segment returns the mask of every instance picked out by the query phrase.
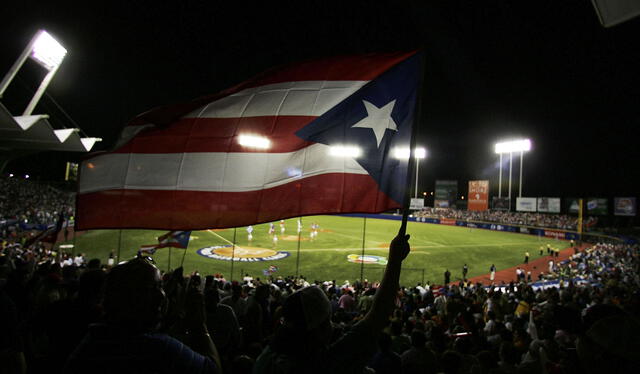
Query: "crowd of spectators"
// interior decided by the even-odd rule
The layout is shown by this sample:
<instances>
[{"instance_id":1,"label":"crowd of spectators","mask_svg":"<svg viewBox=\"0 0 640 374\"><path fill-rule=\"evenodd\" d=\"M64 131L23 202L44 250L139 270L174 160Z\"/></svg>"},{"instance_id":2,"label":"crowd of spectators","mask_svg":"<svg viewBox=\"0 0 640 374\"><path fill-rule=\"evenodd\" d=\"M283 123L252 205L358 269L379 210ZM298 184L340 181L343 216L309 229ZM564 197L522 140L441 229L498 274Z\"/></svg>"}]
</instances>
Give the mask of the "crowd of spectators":
<instances>
[{"instance_id":1,"label":"crowd of spectators","mask_svg":"<svg viewBox=\"0 0 640 374\"><path fill-rule=\"evenodd\" d=\"M74 193L55 188L50 183L39 183L34 180L14 177L0 177L0 222L16 222L25 224L40 225L44 225L55 224L61 212L67 217L73 216L75 209L75 195Z\"/></svg>"},{"instance_id":2,"label":"crowd of spectators","mask_svg":"<svg viewBox=\"0 0 640 374\"><path fill-rule=\"evenodd\" d=\"M147 258L139 257L114 267L94 259L54 252L46 243L25 241L30 231L4 231L0 244L0 372L18 373L95 372L173 372L284 373L330 372L361 373L628 373L639 367L640 262L638 245L596 244L559 263L544 278L560 281L549 288L519 281L498 285L486 285L463 282L446 285L398 285L400 265L409 249L405 239L394 238L384 279L380 284L357 281L340 284L334 280L310 280L300 277L243 278L239 281L226 280L222 274L183 274L182 268L162 273ZM28 183L3 181L2 218L48 217L43 208L52 215L73 206L67 195L42 186L21 188ZM30 194L50 195L29 201L27 209L17 208L6 200L26 198ZM486 220L479 215L457 216L457 211L438 211L446 218ZM505 212L487 217L511 217Z\"/></svg>"},{"instance_id":3,"label":"crowd of spectators","mask_svg":"<svg viewBox=\"0 0 640 374\"><path fill-rule=\"evenodd\" d=\"M564 230L576 230L578 217L560 214L552 214L521 212L513 212L502 210L470 211L447 208L433 208L427 207L413 214L418 217L425 217L443 219L453 219L467 221L487 222L528 226L563 229ZM597 217L593 216L585 217L583 224L587 228L594 226L597 222Z\"/></svg>"},{"instance_id":4,"label":"crowd of spectators","mask_svg":"<svg viewBox=\"0 0 640 374\"><path fill-rule=\"evenodd\" d=\"M128 340L123 346L121 335L110 332L105 344L104 327L117 322L142 335L148 347L178 346L175 360L188 360L191 365L170 367L201 370L221 368L228 373L325 372L326 367L338 372L401 373L561 373L632 372L639 364L637 353L640 332L636 318L640 310L640 260L637 246L597 244L559 264L551 277L563 280L557 287L535 288L530 284L513 282L496 288L481 284L419 285L407 288L392 283L392 308L376 310L380 330L373 328L370 313L382 285L356 281L341 285L334 281L313 281L292 277L246 278L231 283L221 275L183 274L181 268L162 274L146 260L139 258L128 262L133 272L120 271L118 277L111 275L115 270L96 259L62 267L46 248L25 248L13 241L4 241L0 258L0 355L4 368L25 368L29 372L60 372L65 366L68 372L85 371L101 359L119 359L124 345L135 351L128 354L144 361L144 365L161 371L156 362L167 366L168 352L163 359ZM142 269L158 273L158 288L168 301L151 310L128 294L115 308L109 300L146 282L142 278L130 276ZM195 331L211 337L214 349L199 341ZM305 363L325 363L316 369ZM148 294L154 282L142 290ZM90 360L81 360L82 355L90 355Z\"/></svg>"}]
</instances>

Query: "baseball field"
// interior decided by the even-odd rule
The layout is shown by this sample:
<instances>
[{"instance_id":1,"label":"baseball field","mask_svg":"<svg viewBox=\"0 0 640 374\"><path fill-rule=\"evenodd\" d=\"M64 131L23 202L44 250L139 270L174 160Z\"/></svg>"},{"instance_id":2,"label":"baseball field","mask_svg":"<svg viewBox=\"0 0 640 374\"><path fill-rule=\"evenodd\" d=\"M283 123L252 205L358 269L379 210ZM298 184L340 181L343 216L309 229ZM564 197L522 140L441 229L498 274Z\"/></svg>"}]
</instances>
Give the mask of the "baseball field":
<instances>
[{"instance_id":1,"label":"baseball field","mask_svg":"<svg viewBox=\"0 0 640 374\"><path fill-rule=\"evenodd\" d=\"M365 279L379 282L386 262L389 244L399 229L400 222L395 220L334 216L301 217L301 230L298 231L298 218L273 223L273 234L269 224L254 225L250 240L246 226L234 229L192 231L188 249L161 248L152 256L161 270L173 269L183 264L186 274L197 270L202 274L222 273L227 279L239 280L246 274L253 277L302 275L309 280L335 280L340 283L359 279L362 271ZM539 257L539 247L548 244L561 249L568 246L567 242L527 235L461 227L409 222L407 233L411 234L411 252L403 264L401 284L408 286L421 282L442 283L444 270L449 269L452 282L462 278L462 268L465 263L469 266L468 277L486 274L493 263L500 270L522 264L525 252L530 252L532 261ZM74 253L84 253L87 260L98 257L105 264L111 251L122 261L134 257L141 245L154 244L165 231L139 230L92 230L78 234L62 245L74 244Z\"/></svg>"}]
</instances>

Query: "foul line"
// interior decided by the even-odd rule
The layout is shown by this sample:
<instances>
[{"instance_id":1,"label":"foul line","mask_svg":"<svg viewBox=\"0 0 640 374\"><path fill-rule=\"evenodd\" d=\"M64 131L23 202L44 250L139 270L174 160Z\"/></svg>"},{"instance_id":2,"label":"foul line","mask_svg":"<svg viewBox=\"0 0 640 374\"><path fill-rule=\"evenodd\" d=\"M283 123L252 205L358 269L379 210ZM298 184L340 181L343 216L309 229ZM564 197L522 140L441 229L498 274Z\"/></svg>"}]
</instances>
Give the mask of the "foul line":
<instances>
[{"instance_id":1,"label":"foul line","mask_svg":"<svg viewBox=\"0 0 640 374\"><path fill-rule=\"evenodd\" d=\"M442 245L412 246L412 249L437 248L446 248L469 247L511 246L520 245L524 243L517 243L512 243L481 244L455 245ZM303 251L320 252L330 251L339 252L360 251L363 249L360 247L358 248L310 248L302 249ZM234 243L221 236L215 232L211 230L206 230L211 234L232 245L234 245ZM366 247L365 250L370 250L387 251L389 248L371 247ZM421 251L419 252L415 252L413 251L410 253L431 254L428 252ZM235 247L241 248L236 243ZM349 236L347 235L343 234L345 236Z\"/></svg>"},{"instance_id":2,"label":"foul line","mask_svg":"<svg viewBox=\"0 0 640 374\"><path fill-rule=\"evenodd\" d=\"M232 245L234 245L234 243L226 239L213 231L209 229L209 230L206 231L216 236L226 242ZM236 245L235 245L236 247L238 246Z\"/></svg>"},{"instance_id":3,"label":"foul line","mask_svg":"<svg viewBox=\"0 0 640 374\"><path fill-rule=\"evenodd\" d=\"M479 247L502 246L509 246L522 245L522 243L501 243L499 244L480 244L458 245L448 245L426 246L412 246L412 249L439 248L446 248L469 247ZM361 251L362 247L356 248L301 248L302 251ZM369 250L388 251L388 248L374 247L365 247L365 250ZM422 253L426 254L429 252L412 252L410 253Z\"/></svg>"}]
</instances>

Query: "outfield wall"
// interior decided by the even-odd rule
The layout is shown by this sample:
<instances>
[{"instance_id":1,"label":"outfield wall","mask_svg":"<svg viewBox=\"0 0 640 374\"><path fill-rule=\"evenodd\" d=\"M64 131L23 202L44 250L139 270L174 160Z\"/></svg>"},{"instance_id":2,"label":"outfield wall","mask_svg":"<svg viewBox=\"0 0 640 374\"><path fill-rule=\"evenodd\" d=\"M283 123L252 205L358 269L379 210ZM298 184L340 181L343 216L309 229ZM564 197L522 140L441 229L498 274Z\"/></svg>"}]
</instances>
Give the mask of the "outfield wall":
<instances>
[{"instance_id":1,"label":"outfield wall","mask_svg":"<svg viewBox=\"0 0 640 374\"><path fill-rule=\"evenodd\" d=\"M565 240L579 240L579 235L577 232L558 229L545 228L525 226L501 224L493 222L487 222L458 220L450 218L414 217L408 217L408 221L423 223L438 224L463 227L475 228L532 235L554 239ZM402 215L378 214L343 214L340 216L355 217L395 220L402 221ZM590 236L599 237L605 239L618 240L624 240L619 238L611 236L594 234L582 234Z\"/></svg>"}]
</instances>

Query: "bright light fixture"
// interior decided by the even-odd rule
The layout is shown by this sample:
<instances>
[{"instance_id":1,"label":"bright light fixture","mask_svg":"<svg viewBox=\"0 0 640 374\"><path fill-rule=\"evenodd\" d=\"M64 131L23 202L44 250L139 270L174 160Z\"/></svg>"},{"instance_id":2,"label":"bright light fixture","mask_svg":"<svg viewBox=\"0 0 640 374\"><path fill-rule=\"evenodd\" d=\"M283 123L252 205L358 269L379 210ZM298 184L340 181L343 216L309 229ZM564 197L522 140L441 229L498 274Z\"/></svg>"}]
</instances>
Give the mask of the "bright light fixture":
<instances>
[{"instance_id":1,"label":"bright light fixture","mask_svg":"<svg viewBox=\"0 0 640 374\"><path fill-rule=\"evenodd\" d=\"M251 135L240 135L238 139L239 144L243 146L261 149L266 149L270 148L271 143L269 139L265 137L261 136Z\"/></svg>"},{"instance_id":2,"label":"bright light fixture","mask_svg":"<svg viewBox=\"0 0 640 374\"><path fill-rule=\"evenodd\" d=\"M495 153L499 154L504 153L508 153L528 151L531 149L531 143L530 139L524 139L520 140L517 140L498 143L495 146Z\"/></svg>"},{"instance_id":3,"label":"bright light fixture","mask_svg":"<svg viewBox=\"0 0 640 374\"><path fill-rule=\"evenodd\" d=\"M398 159L408 159L410 155L410 149L408 148L397 148L393 149L393 156ZM419 147L414 150L414 157L418 159L422 159L426 157L426 149L421 147Z\"/></svg>"},{"instance_id":4,"label":"bright light fixture","mask_svg":"<svg viewBox=\"0 0 640 374\"><path fill-rule=\"evenodd\" d=\"M329 154L333 156L344 157L349 157L356 158L362 155L362 148L355 146L329 146Z\"/></svg>"},{"instance_id":5,"label":"bright light fixture","mask_svg":"<svg viewBox=\"0 0 640 374\"><path fill-rule=\"evenodd\" d=\"M66 55L67 51L60 43L44 30L40 30L37 35L31 51L30 57L35 60L48 70L52 70L59 66Z\"/></svg>"}]
</instances>

